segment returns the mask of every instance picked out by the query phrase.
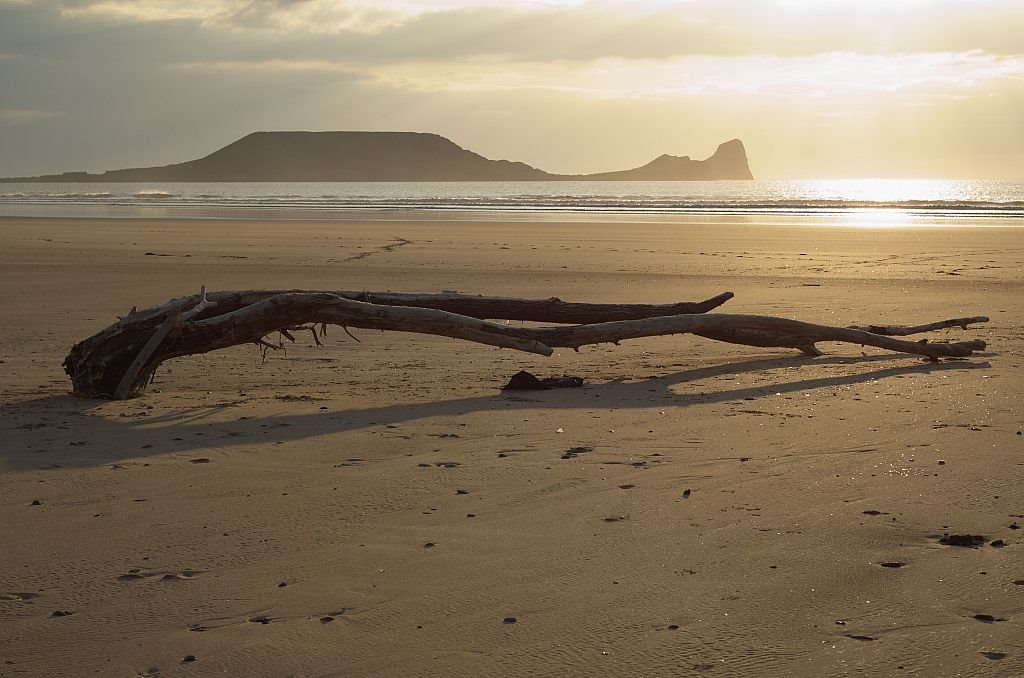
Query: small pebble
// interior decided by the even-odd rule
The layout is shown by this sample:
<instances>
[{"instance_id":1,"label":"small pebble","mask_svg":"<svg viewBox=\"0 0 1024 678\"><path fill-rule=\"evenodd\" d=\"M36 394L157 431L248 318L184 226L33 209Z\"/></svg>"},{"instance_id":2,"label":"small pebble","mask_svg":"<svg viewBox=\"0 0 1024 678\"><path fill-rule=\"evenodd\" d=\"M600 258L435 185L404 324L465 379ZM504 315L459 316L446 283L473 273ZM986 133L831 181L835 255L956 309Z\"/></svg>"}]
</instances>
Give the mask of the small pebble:
<instances>
[{"instance_id":1,"label":"small pebble","mask_svg":"<svg viewBox=\"0 0 1024 678\"><path fill-rule=\"evenodd\" d=\"M184 657L183 656L182 663L188 663L195 662L197 659L195 655L193 655L189 654Z\"/></svg>"},{"instance_id":2,"label":"small pebble","mask_svg":"<svg viewBox=\"0 0 1024 678\"><path fill-rule=\"evenodd\" d=\"M514 617L507 617L503 619L503 624L513 624L517 622L517 619Z\"/></svg>"}]
</instances>

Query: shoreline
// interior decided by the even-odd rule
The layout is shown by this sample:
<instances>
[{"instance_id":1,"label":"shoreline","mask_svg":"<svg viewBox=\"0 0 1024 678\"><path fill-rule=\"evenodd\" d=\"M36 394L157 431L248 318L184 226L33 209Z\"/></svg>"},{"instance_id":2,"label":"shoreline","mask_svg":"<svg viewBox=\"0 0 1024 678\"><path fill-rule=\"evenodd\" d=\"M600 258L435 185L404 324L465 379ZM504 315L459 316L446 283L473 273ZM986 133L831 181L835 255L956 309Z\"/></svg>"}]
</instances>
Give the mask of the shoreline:
<instances>
[{"instance_id":1,"label":"shoreline","mask_svg":"<svg viewBox=\"0 0 1024 678\"><path fill-rule=\"evenodd\" d=\"M96 220L272 222L407 223L411 222L436 223L454 222L487 224L496 223L601 224L641 225L652 224L672 224L683 226L716 224L758 227L842 228L871 229L1024 228L1024 214L995 214L984 212L953 212L876 208L850 208L845 210L804 212L784 211L731 211L697 210L682 212L648 212L557 210L395 209L350 208L326 210L298 209L165 208L140 206L127 208L46 205L34 206L1 205L0 220Z\"/></svg>"}]
</instances>

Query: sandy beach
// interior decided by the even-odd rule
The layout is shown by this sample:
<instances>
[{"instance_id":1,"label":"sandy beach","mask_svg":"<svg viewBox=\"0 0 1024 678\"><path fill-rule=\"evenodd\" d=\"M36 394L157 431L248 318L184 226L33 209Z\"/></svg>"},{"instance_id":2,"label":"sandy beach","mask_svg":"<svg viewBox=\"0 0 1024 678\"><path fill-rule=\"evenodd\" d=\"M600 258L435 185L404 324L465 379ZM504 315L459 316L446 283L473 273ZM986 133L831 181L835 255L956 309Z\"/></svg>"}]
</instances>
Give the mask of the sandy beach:
<instances>
[{"instance_id":1,"label":"sandy beach","mask_svg":"<svg viewBox=\"0 0 1024 678\"><path fill-rule=\"evenodd\" d=\"M714 223L136 220L4 218L0 254L0 676L921 676L1020 676L1024 674L1024 234L1021 228L870 228ZM198 291L202 284L213 290L280 288L459 292L599 302L694 302L728 290L737 294L720 311L782 316L826 324L911 323L986 314L990 323L930 337L986 339L989 349L968 359L939 361L842 344L821 345L828 355L811 359L792 351L740 347L688 336L636 340L541 357L425 335L352 330L359 343L332 327L323 349L302 335L285 353L245 346L168 362L141 398L118 402L76 399L60 364L72 346L129 312ZM511 393L499 387L524 368L540 376L573 374L586 380L580 389ZM945 545L943 535L981 535L978 548Z\"/></svg>"}]
</instances>

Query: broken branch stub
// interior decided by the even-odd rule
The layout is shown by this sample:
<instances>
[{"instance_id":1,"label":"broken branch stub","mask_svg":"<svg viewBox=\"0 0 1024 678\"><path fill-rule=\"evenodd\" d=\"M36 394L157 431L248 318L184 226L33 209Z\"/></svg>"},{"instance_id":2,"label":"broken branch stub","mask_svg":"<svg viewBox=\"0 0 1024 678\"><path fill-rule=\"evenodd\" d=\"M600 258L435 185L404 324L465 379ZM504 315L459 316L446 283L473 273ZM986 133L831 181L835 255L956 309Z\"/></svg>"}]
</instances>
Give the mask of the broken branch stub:
<instances>
[{"instance_id":1,"label":"broken branch stub","mask_svg":"<svg viewBox=\"0 0 1024 678\"><path fill-rule=\"evenodd\" d=\"M174 357L203 353L244 343L266 344L264 337L275 332L291 339L289 330L331 325L432 334L549 356L558 346L572 348L650 336L689 333L720 341L751 346L796 348L809 355L818 355L816 342L835 341L866 345L930 357L963 357L986 347L983 341L933 343L902 340L855 328L838 328L767 316L705 313L733 296L727 292L702 302L685 302L677 304L573 304L556 299L534 300L449 294L342 293L306 291L265 292L219 292L179 299L134 313L74 346L63 363L77 395L121 399L140 393L159 364ZM586 323L555 327L515 327L482 318L571 323L586 319ZM921 327L960 325L981 320L973 318L935 323ZM350 298L355 295L373 302Z\"/></svg>"}]
</instances>

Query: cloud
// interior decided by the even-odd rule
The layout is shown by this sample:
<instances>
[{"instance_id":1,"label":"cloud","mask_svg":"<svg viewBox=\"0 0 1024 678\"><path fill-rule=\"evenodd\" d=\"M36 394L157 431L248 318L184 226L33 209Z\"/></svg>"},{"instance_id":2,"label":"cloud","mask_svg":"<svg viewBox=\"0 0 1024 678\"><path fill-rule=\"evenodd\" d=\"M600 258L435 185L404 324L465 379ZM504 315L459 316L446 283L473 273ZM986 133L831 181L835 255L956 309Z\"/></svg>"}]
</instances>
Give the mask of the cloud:
<instances>
[{"instance_id":1,"label":"cloud","mask_svg":"<svg viewBox=\"0 0 1024 678\"><path fill-rule=\"evenodd\" d=\"M127 22L185 21L215 32L270 33L281 36L344 36L354 38L352 45L333 43L333 49L399 56L509 56L524 59L662 58L686 54L758 54L797 55L839 50L872 53L982 50L1009 55L1023 51L1018 37L1024 29L1024 2L1007 0L703 0L613 2L609 0L437 0L400 0L387 2L371 0L208 0L199 3L174 0L43 0L54 4L66 18L86 17Z\"/></svg>"},{"instance_id":2,"label":"cloud","mask_svg":"<svg viewBox=\"0 0 1024 678\"><path fill-rule=\"evenodd\" d=\"M925 53L878 55L836 52L794 57L754 56L691 56L662 59L633 59L607 58L584 61L521 62L491 58L433 61L405 61L372 63L318 59L273 59L258 61L183 62L172 66L175 70L260 73L285 72L344 73L374 85L408 91L491 92L518 90L550 90L604 98L624 97L671 98L700 95L731 94L813 98L934 91L938 96L954 96L957 90L999 80L1024 80L1024 57L1000 57L975 51L960 53Z\"/></svg>"},{"instance_id":3,"label":"cloud","mask_svg":"<svg viewBox=\"0 0 1024 678\"><path fill-rule=\"evenodd\" d=\"M256 61L233 60L225 61L209 61L181 62L169 65L168 69L178 71L244 73L301 72L331 72L354 73L364 72L364 66L351 62L332 61L320 59L285 59L281 58Z\"/></svg>"},{"instance_id":4,"label":"cloud","mask_svg":"<svg viewBox=\"0 0 1024 678\"><path fill-rule=\"evenodd\" d=\"M550 0L546 2L479 0L442 0L438 2L407 0L396 2L382 2L370 0L207 0L203 2L181 2L177 0L61 0L58 4L62 15L66 17L95 17L144 22L154 22L178 20L195 21L208 28L283 32L338 33L346 32L371 33L402 25L424 14L444 13L469 8L528 8L533 10L580 4L578 0ZM24 2L32 0L5 0Z\"/></svg>"},{"instance_id":5,"label":"cloud","mask_svg":"<svg viewBox=\"0 0 1024 678\"><path fill-rule=\"evenodd\" d=\"M213 1L204 6L195 3L175 2L160 0L140 0L136 3L122 0L67 0L58 3L61 15L68 18L97 17L140 22L147 22L177 20L203 20L209 17L211 8L219 7L224 3Z\"/></svg>"},{"instance_id":6,"label":"cloud","mask_svg":"<svg viewBox=\"0 0 1024 678\"><path fill-rule=\"evenodd\" d=\"M62 114L49 111L30 109L0 109L0 125L6 126L20 124L29 123L54 118Z\"/></svg>"}]
</instances>

